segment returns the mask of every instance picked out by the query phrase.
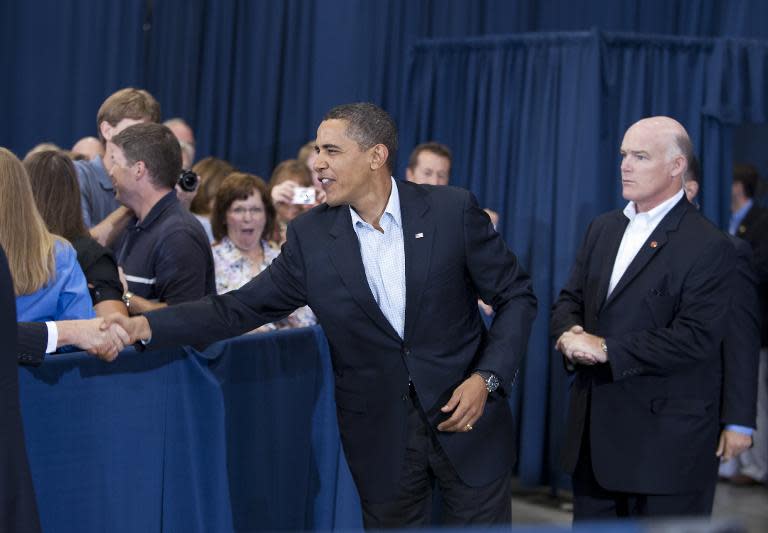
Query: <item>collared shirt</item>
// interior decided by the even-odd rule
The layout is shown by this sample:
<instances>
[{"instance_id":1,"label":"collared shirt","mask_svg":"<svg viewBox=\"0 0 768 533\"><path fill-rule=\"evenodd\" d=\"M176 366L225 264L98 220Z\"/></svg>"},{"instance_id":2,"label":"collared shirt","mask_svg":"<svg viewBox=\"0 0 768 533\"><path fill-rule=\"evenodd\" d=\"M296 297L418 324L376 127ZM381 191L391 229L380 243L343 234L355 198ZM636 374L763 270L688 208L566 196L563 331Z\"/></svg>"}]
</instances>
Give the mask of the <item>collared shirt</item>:
<instances>
[{"instance_id":1,"label":"collared shirt","mask_svg":"<svg viewBox=\"0 0 768 533\"><path fill-rule=\"evenodd\" d=\"M84 221L87 227L92 227L100 222L121 205L115 197L115 192L113 183L107 172L101 157L97 156L92 161L74 161L80 187L83 216Z\"/></svg>"},{"instance_id":2,"label":"collared shirt","mask_svg":"<svg viewBox=\"0 0 768 533\"><path fill-rule=\"evenodd\" d=\"M118 264L123 268L130 291L144 298L172 304L198 299L216 292L213 260L209 243L202 226L178 201L175 191L171 190L156 203L141 222L135 221L127 228L125 237L119 249Z\"/></svg>"},{"instance_id":3,"label":"collared shirt","mask_svg":"<svg viewBox=\"0 0 768 533\"><path fill-rule=\"evenodd\" d=\"M399 196L395 180L391 177L391 191L389 199L379 223L384 232L379 231L362 219L350 205L353 228L358 238L363 263L369 287L383 314L402 339L404 336L406 292L404 245L401 212Z\"/></svg>"},{"instance_id":4,"label":"collared shirt","mask_svg":"<svg viewBox=\"0 0 768 533\"><path fill-rule=\"evenodd\" d=\"M749 199L745 204L730 217L729 226L728 232L732 235L736 235L739 226L742 222L752 207L753 205L753 200Z\"/></svg>"},{"instance_id":5,"label":"collared shirt","mask_svg":"<svg viewBox=\"0 0 768 533\"><path fill-rule=\"evenodd\" d=\"M647 212L637 214L634 202L630 201L623 211L625 216L630 220L626 228L615 260L610 280L607 296L611 294L642 246L661 221L681 199L685 192L681 189L678 193Z\"/></svg>"},{"instance_id":6,"label":"collared shirt","mask_svg":"<svg viewBox=\"0 0 768 533\"><path fill-rule=\"evenodd\" d=\"M17 321L27 322L84 319L89 319L95 317L92 300L89 294L86 280L82 270L76 259L76 252L68 242L57 239L54 246L55 262L55 274L40 288L32 293L16 297Z\"/></svg>"}]
</instances>

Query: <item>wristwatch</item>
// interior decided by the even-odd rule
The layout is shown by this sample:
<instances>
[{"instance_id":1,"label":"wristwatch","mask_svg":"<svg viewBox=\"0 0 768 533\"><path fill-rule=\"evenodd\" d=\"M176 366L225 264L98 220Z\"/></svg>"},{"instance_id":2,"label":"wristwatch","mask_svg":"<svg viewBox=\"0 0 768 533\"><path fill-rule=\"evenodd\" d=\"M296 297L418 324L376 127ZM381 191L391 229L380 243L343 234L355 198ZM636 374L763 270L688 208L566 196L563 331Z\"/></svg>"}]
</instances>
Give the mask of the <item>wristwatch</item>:
<instances>
[{"instance_id":1,"label":"wristwatch","mask_svg":"<svg viewBox=\"0 0 768 533\"><path fill-rule=\"evenodd\" d=\"M123 302L126 306L126 308L130 309L131 298L135 295L131 291L127 291L123 294L122 299Z\"/></svg>"},{"instance_id":2,"label":"wristwatch","mask_svg":"<svg viewBox=\"0 0 768 533\"><path fill-rule=\"evenodd\" d=\"M500 382L497 376L491 372L483 370L476 370L474 373L480 376L484 380L487 392L491 393L498 389Z\"/></svg>"},{"instance_id":3,"label":"wristwatch","mask_svg":"<svg viewBox=\"0 0 768 533\"><path fill-rule=\"evenodd\" d=\"M607 356L608 352L608 348L606 342L604 338L601 338L600 341L600 345L601 349L606 356Z\"/></svg>"}]
</instances>

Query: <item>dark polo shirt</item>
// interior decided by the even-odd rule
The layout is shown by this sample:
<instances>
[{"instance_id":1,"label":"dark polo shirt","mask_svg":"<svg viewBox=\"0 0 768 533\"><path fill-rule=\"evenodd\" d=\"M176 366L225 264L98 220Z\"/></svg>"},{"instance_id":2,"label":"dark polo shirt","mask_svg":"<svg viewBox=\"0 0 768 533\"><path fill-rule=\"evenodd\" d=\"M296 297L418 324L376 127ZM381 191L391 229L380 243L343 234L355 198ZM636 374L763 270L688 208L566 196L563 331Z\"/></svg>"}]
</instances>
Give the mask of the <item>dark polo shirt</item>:
<instances>
[{"instance_id":1,"label":"dark polo shirt","mask_svg":"<svg viewBox=\"0 0 768 533\"><path fill-rule=\"evenodd\" d=\"M134 220L128 227L118 254L118 264L123 268L130 291L144 298L172 304L198 299L209 294L215 294L214 266L209 242L202 226L179 202L174 191L170 191L154 205L143 221Z\"/></svg>"}]
</instances>

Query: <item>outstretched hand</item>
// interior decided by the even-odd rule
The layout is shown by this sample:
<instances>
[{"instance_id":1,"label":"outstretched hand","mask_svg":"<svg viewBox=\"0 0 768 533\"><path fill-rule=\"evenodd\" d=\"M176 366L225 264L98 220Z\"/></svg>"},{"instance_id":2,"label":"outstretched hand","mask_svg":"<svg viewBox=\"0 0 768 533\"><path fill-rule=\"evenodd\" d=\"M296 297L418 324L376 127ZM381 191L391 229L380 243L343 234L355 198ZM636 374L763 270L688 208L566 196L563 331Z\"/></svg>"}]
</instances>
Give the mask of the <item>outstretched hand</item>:
<instances>
[{"instance_id":1,"label":"outstretched hand","mask_svg":"<svg viewBox=\"0 0 768 533\"><path fill-rule=\"evenodd\" d=\"M103 331L116 326L125 331L128 337L128 344L132 344L142 340L147 340L151 338L151 330L148 322L145 317L140 315L132 317L128 317L119 313L112 313L103 319L101 330Z\"/></svg>"},{"instance_id":2,"label":"outstretched hand","mask_svg":"<svg viewBox=\"0 0 768 533\"><path fill-rule=\"evenodd\" d=\"M110 362L114 360L122 349L129 343L129 336L119 324L109 325L101 317L88 320L74 320L57 322L58 337L58 345L74 345L103 360Z\"/></svg>"}]
</instances>

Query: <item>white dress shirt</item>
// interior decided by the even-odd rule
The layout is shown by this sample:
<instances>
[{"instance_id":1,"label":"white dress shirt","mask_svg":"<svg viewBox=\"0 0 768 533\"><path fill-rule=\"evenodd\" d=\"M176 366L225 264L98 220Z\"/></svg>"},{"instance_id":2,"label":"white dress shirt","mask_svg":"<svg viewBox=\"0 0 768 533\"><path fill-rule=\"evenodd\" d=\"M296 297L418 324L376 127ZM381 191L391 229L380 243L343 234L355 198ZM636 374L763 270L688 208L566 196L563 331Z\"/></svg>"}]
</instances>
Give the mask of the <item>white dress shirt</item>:
<instances>
[{"instance_id":1,"label":"white dress shirt","mask_svg":"<svg viewBox=\"0 0 768 533\"><path fill-rule=\"evenodd\" d=\"M384 212L381 217L379 225L383 229L382 233L366 222L350 207L353 227L358 238L367 281L375 300L384 315L400 337L404 338L404 329L406 294L404 245L401 212L398 192L395 180L391 177L392 183L390 196Z\"/></svg>"},{"instance_id":2,"label":"white dress shirt","mask_svg":"<svg viewBox=\"0 0 768 533\"><path fill-rule=\"evenodd\" d=\"M682 189L676 194L647 212L637 213L634 201L629 202L623 212L629 220L616 256L607 293L608 298L641 248L661 221L681 199L684 193Z\"/></svg>"}]
</instances>

